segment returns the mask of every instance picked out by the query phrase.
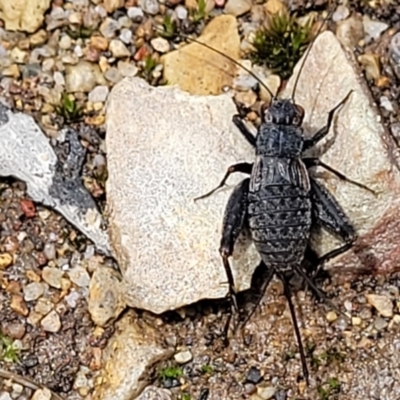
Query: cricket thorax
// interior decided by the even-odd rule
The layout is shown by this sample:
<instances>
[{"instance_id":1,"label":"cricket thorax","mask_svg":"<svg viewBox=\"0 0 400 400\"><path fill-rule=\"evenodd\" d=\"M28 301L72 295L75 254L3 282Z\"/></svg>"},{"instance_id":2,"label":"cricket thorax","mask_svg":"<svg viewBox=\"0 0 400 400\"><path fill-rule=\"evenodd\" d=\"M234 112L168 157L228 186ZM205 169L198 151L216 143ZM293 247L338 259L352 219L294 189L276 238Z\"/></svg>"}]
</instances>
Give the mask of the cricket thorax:
<instances>
[{"instance_id":1,"label":"cricket thorax","mask_svg":"<svg viewBox=\"0 0 400 400\"><path fill-rule=\"evenodd\" d=\"M283 191L285 187L292 187L298 195L308 196L310 189L310 182L307 170L303 162L300 158L281 158L261 155L257 155L256 158L251 176L249 189L250 193L256 193L262 191L266 191L273 190L268 188L279 186Z\"/></svg>"},{"instance_id":2,"label":"cricket thorax","mask_svg":"<svg viewBox=\"0 0 400 400\"><path fill-rule=\"evenodd\" d=\"M274 157L297 158L301 156L303 149L304 138L302 129L300 127L276 125L272 123L263 123L260 127L256 141L256 154L261 155Z\"/></svg>"}]
</instances>

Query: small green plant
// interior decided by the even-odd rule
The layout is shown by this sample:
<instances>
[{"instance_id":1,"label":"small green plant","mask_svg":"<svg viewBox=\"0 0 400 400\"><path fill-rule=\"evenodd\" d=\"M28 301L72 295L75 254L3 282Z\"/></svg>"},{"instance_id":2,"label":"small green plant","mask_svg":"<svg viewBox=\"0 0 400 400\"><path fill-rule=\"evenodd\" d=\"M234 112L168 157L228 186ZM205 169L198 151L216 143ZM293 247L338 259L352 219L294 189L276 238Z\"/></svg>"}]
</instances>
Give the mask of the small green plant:
<instances>
[{"instance_id":1,"label":"small green plant","mask_svg":"<svg viewBox=\"0 0 400 400\"><path fill-rule=\"evenodd\" d=\"M311 20L303 26L299 24L295 16L290 15L288 11L285 9L272 16L268 16L265 25L255 33L255 37L252 43L256 50L250 56L256 64L264 64L274 72L278 74L284 79L288 79L291 75L296 62L300 59L311 40Z\"/></svg>"},{"instance_id":2,"label":"small green plant","mask_svg":"<svg viewBox=\"0 0 400 400\"><path fill-rule=\"evenodd\" d=\"M206 8L207 4L207 0L197 0L197 8L193 10L191 10L190 14L191 20L195 23L197 23L205 19L206 19L207 15Z\"/></svg>"},{"instance_id":3,"label":"small green plant","mask_svg":"<svg viewBox=\"0 0 400 400\"><path fill-rule=\"evenodd\" d=\"M285 362L295 358L296 352L293 350L289 350L285 352L284 352L282 356L283 361Z\"/></svg>"},{"instance_id":4,"label":"small green plant","mask_svg":"<svg viewBox=\"0 0 400 400\"><path fill-rule=\"evenodd\" d=\"M159 33L162 37L170 39L176 37L177 26L176 22L170 15L166 14L164 17L162 24L162 27L163 31Z\"/></svg>"},{"instance_id":5,"label":"small green plant","mask_svg":"<svg viewBox=\"0 0 400 400\"><path fill-rule=\"evenodd\" d=\"M181 400L191 400L191 397L189 393L183 393L181 396Z\"/></svg>"},{"instance_id":6,"label":"small green plant","mask_svg":"<svg viewBox=\"0 0 400 400\"><path fill-rule=\"evenodd\" d=\"M141 72L141 76L148 82L151 84L154 80L152 74L152 73L158 64L151 54L148 54L144 59L143 68Z\"/></svg>"},{"instance_id":7,"label":"small green plant","mask_svg":"<svg viewBox=\"0 0 400 400\"><path fill-rule=\"evenodd\" d=\"M160 370L159 375L162 380L169 379L176 379L182 376L183 374L183 372L181 368L180 367L172 366L171 367L167 367Z\"/></svg>"},{"instance_id":8,"label":"small green plant","mask_svg":"<svg viewBox=\"0 0 400 400\"><path fill-rule=\"evenodd\" d=\"M317 390L319 395L320 400L328 400L331 395L339 394L341 385L338 379L334 377L331 378L330 377L326 384L319 386Z\"/></svg>"},{"instance_id":9,"label":"small green plant","mask_svg":"<svg viewBox=\"0 0 400 400\"><path fill-rule=\"evenodd\" d=\"M76 121L80 119L82 115L82 108L77 104L76 100L67 93L63 93L61 98L60 105L56 107L56 113L65 118L68 122L72 122Z\"/></svg>"},{"instance_id":10,"label":"small green plant","mask_svg":"<svg viewBox=\"0 0 400 400\"><path fill-rule=\"evenodd\" d=\"M326 351L326 352L321 354L320 357L321 359L326 361L327 365L335 362L339 363L339 364L344 362L346 357L346 355L335 348L331 348Z\"/></svg>"},{"instance_id":11,"label":"small green plant","mask_svg":"<svg viewBox=\"0 0 400 400\"><path fill-rule=\"evenodd\" d=\"M210 365L208 364L206 364L201 366L201 372L204 374L212 374L214 372L214 368Z\"/></svg>"},{"instance_id":12,"label":"small green plant","mask_svg":"<svg viewBox=\"0 0 400 400\"><path fill-rule=\"evenodd\" d=\"M15 363L18 362L19 357L18 356L19 350L14 346L13 341L13 340L4 334L0 331L0 360L7 362Z\"/></svg>"}]
</instances>

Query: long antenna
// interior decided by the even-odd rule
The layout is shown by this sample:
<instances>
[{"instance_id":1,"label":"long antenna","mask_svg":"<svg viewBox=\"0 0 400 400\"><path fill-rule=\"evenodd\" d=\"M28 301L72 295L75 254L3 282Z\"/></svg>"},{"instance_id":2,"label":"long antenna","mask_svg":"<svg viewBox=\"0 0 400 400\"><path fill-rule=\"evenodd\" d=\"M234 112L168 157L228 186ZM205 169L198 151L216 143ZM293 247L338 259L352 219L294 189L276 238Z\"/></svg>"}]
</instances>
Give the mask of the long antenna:
<instances>
[{"instance_id":1,"label":"long antenna","mask_svg":"<svg viewBox=\"0 0 400 400\"><path fill-rule=\"evenodd\" d=\"M293 87L292 93L290 98L294 101L294 97L298 82L300 77L306 61L309 55L313 45L321 32L325 24L331 16L333 14L334 8L332 8L328 13L326 17L323 20L314 38L311 43L307 49L302 62L294 84Z\"/></svg>"},{"instance_id":2,"label":"long antenna","mask_svg":"<svg viewBox=\"0 0 400 400\"><path fill-rule=\"evenodd\" d=\"M205 43L201 42L198 40L192 38L185 34L179 32L179 36L181 36L187 40L198 44L224 57L236 65L240 67L244 70L254 78L255 78L257 82L265 88L271 97L271 99L275 99L275 96L272 92L262 81L258 76L249 69L234 59L223 52ZM156 31L163 32L163 30L157 27L154 27Z\"/></svg>"}]
</instances>

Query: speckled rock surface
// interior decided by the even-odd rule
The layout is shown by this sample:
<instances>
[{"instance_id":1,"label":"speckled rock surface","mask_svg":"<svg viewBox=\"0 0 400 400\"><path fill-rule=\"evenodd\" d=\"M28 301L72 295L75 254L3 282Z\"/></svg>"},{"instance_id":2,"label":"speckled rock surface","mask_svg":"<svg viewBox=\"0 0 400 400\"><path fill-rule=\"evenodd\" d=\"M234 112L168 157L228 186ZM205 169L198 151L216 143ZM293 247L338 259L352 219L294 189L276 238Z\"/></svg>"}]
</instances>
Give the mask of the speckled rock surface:
<instances>
[{"instance_id":1,"label":"speckled rock surface","mask_svg":"<svg viewBox=\"0 0 400 400\"><path fill-rule=\"evenodd\" d=\"M181 89L189 92L193 94L205 95L210 94L220 94L223 87L227 85L231 85L237 69L237 66L222 56L196 43L191 43L175 51L171 52L162 57L162 61L164 65L164 77L167 82L178 85ZM237 22L235 17L231 15L222 15L212 20L204 30L198 41L205 43L231 57L236 60L239 60L240 44L240 38L237 29Z\"/></svg>"},{"instance_id":2,"label":"speckled rock surface","mask_svg":"<svg viewBox=\"0 0 400 400\"><path fill-rule=\"evenodd\" d=\"M381 118L371 104L370 96L353 65L352 58L344 52L338 41L331 32L324 32L315 42L303 69L295 97L296 102L306 110L304 125L309 132L313 133L326 124L328 112L352 90L354 91L345 105L339 110L334 128L326 139L318 148L323 154L321 160L350 178L366 185L376 192L376 197L369 192L324 172L324 184L338 200L354 224L360 237L352 251L332 260L329 264L339 269L376 271L380 272L398 270L400 266L400 220L399 216L400 196L400 182L398 158L392 141L380 122ZM314 237L313 246L323 253L340 244L325 233ZM291 92L293 78L289 84L286 94Z\"/></svg>"},{"instance_id":3,"label":"speckled rock surface","mask_svg":"<svg viewBox=\"0 0 400 400\"><path fill-rule=\"evenodd\" d=\"M156 363L171 356L174 350L160 344L160 336L155 329L142 320L138 320L133 312L129 312L117 323L115 335L113 336L104 352L106 362L102 372L101 385L97 388L93 397L94 400L129 400L133 399L140 394L150 379L149 373L152 366Z\"/></svg>"},{"instance_id":4,"label":"speckled rock surface","mask_svg":"<svg viewBox=\"0 0 400 400\"><path fill-rule=\"evenodd\" d=\"M194 202L194 198L207 192L219 183L229 165L253 158L253 151L231 122L236 107L228 96L208 97L194 97L172 87L152 88L139 78L127 78L115 87L112 93L107 112L107 135L106 139L108 163L107 199L110 210L110 230L112 245L124 276L128 305L149 310L158 313L192 303L204 298L221 298L227 294L227 280L218 251L224 209L231 190L223 190L207 199ZM237 289L243 290L249 286L252 273L259 259L252 244L243 240L234 255L233 266ZM239 175L229 179L230 188L244 177Z\"/></svg>"},{"instance_id":5,"label":"speckled rock surface","mask_svg":"<svg viewBox=\"0 0 400 400\"><path fill-rule=\"evenodd\" d=\"M41 25L43 21L45 11L50 7L50 0L6 0L0 0L0 18L4 21L6 29L12 31L17 30L26 31L31 33L36 31Z\"/></svg>"}]
</instances>

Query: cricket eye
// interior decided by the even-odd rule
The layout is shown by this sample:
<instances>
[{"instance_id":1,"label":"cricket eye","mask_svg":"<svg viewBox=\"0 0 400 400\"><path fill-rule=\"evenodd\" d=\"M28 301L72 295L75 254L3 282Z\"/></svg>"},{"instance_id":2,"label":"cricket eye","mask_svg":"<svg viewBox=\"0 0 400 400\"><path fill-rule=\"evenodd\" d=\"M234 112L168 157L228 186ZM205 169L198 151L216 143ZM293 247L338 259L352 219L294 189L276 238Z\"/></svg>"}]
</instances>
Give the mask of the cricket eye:
<instances>
[{"instance_id":1,"label":"cricket eye","mask_svg":"<svg viewBox=\"0 0 400 400\"><path fill-rule=\"evenodd\" d=\"M297 115L293 118L293 124L298 125L300 125L303 119L304 115L304 110L301 106L297 105L295 105L296 111L297 111Z\"/></svg>"},{"instance_id":2,"label":"cricket eye","mask_svg":"<svg viewBox=\"0 0 400 400\"><path fill-rule=\"evenodd\" d=\"M265 122L272 122L272 116L270 112L269 113L269 108L270 104L268 103L263 103L261 107L261 114Z\"/></svg>"}]
</instances>

